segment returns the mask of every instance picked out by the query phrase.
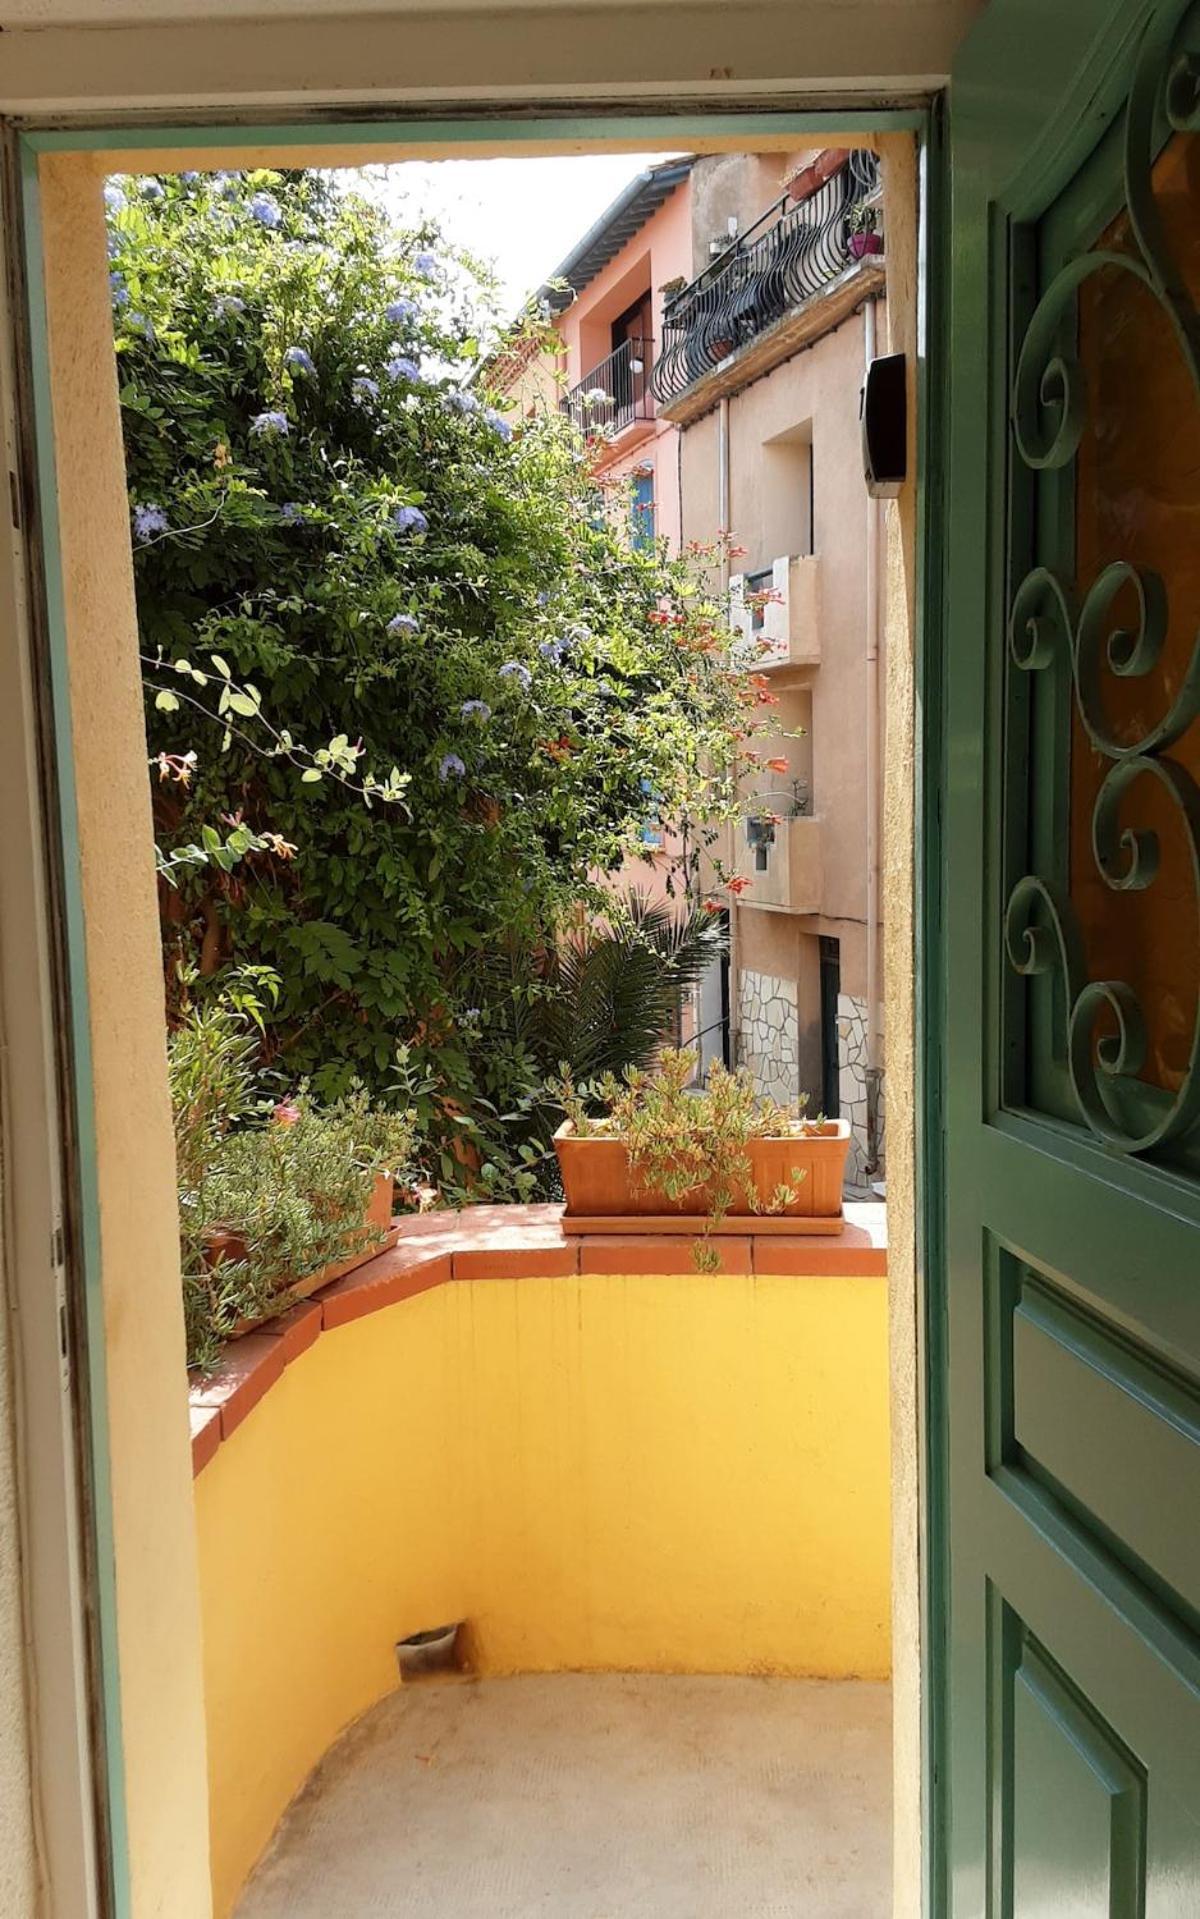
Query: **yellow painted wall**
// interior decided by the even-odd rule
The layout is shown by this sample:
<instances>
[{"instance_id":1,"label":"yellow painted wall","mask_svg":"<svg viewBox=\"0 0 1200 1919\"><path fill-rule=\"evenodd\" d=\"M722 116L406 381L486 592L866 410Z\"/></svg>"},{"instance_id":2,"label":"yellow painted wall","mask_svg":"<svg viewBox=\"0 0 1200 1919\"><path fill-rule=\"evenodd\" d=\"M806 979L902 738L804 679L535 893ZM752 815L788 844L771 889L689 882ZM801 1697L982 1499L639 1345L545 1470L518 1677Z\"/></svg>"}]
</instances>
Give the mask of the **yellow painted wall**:
<instances>
[{"instance_id":1,"label":"yellow painted wall","mask_svg":"<svg viewBox=\"0 0 1200 1919\"><path fill-rule=\"evenodd\" d=\"M452 1283L329 1333L295 1362L199 1476L196 1493L205 1654L215 1911L223 1916L290 1797L341 1728L397 1683L393 1644L406 1634L464 1616L471 1623L476 1667L484 1673L585 1668L885 1677L889 1666L889 1481L886 1281L882 1278L704 1278L688 1275Z\"/></svg>"}]
</instances>

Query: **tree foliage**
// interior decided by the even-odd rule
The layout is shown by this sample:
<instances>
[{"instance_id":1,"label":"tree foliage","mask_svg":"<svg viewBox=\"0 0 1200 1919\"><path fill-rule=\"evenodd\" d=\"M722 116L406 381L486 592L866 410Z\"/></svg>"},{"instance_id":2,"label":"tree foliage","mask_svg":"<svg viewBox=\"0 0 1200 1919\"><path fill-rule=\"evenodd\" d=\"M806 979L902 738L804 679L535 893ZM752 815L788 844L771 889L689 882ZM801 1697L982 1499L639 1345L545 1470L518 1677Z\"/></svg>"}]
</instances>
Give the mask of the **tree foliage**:
<instances>
[{"instance_id":1,"label":"tree foliage","mask_svg":"<svg viewBox=\"0 0 1200 1919\"><path fill-rule=\"evenodd\" d=\"M356 1076L378 1095L394 1089L397 1044L421 1082L444 1174L452 1136L484 1140L464 1163L493 1162L494 1131L533 1070L513 1007L545 996L545 981L520 956L543 956L606 875L639 849L649 815L672 830L725 812L753 724L754 689L725 665L722 615L684 562L636 550L597 489L590 450L555 412L512 426L467 382L488 317L486 279L429 225L396 230L379 206L318 172L257 173L126 178L109 184L113 297L151 757L159 772L155 824L172 883L161 888L170 975L250 964L271 967L281 983L264 1036L268 1067L284 1085L306 1077L319 1097L336 1098Z\"/></svg>"}]
</instances>

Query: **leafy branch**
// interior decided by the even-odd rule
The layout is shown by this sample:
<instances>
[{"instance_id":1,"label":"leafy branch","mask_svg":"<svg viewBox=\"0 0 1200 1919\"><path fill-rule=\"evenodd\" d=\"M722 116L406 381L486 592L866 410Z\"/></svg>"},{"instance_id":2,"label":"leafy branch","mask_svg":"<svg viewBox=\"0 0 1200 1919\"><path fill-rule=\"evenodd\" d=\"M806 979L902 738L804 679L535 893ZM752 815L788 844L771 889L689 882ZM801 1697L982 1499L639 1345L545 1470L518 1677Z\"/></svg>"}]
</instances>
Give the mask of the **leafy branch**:
<instances>
[{"instance_id":1,"label":"leafy branch","mask_svg":"<svg viewBox=\"0 0 1200 1919\"><path fill-rule=\"evenodd\" d=\"M234 681L229 665L221 655L210 654L213 674L196 667L182 655L168 664L169 670L203 688L215 682L219 690L215 709L193 695L172 688L143 673L143 682L154 695L154 710L171 714L185 704L222 729L224 751L234 738L262 759L285 759L300 770L303 783L317 783L328 777L360 797L368 808L375 801L404 806L403 796L411 778L394 765L386 779L380 780L369 772L356 779L354 775L365 750L361 741L351 743L346 733L334 735L327 746L311 749L295 739L288 729L276 729L263 710L261 693L253 683ZM272 743L266 747L235 722L233 716L256 721L268 734ZM168 668L161 650L156 657L140 656L153 673Z\"/></svg>"}]
</instances>

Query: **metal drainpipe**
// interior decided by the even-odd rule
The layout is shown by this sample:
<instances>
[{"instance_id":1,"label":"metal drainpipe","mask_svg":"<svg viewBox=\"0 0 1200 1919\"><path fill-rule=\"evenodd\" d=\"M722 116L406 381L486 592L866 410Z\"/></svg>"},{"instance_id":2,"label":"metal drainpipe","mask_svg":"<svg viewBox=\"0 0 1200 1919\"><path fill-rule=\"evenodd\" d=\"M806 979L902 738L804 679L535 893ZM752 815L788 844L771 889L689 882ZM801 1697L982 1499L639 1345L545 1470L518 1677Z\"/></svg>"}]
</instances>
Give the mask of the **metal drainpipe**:
<instances>
[{"instance_id":1,"label":"metal drainpipe","mask_svg":"<svg viewBox=\"0 0 1200 1919\"><path fill-rule=\"evenodd\" d=\"M722 590L727 594L731 575L727 546L731 531L729 396L722 396L718 411L718 505L719 525L723 538L721 577ZM738 936L739 904L735 896L729 908L729 1041L731 1065L736 1068L740 1061L739 940ZM731 827L730 866L736 860L738 849L737 821Z\"/></svg>"},{"instance_id":2,"label":"metal drainpipe","mask_svg":"<svg viewBox=\"0 0 1200 1919\"><path fill-rule=\"evenodd\" d=\"M865 789L866 839L866 1031L867 1156L865 1171L873 1175L879 1166L878 1101L881 1077L878 1010L880 978L879 857L879 633L881 602L880 579L881 537L879 501L868 495L866 533L866 761ZM877 303L873 298L866 303L864 317L864 359L868 366L876 355Z\"/></svg>"}]
</instances>

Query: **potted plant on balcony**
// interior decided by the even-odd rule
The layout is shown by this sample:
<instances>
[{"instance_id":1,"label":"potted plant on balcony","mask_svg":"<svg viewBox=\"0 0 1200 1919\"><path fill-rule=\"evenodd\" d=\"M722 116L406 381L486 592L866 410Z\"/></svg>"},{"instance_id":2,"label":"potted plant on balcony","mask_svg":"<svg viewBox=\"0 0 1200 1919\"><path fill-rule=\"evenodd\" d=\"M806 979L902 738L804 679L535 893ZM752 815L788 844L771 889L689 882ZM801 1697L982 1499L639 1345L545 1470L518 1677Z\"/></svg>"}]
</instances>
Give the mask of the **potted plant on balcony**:
<instances>
[{"instance_id":1,"label":"potted plant on balcony","mask_svg":"<svg viewBox=\"0 0 1200 1919\"><path fill-rule=\"evenodd\" d=\"M860 201L851 209L849 217L848 249L851 259L860 260L867 256L882 255L884 247L883 236L878 230L878 211L876 207Z\"/></svg>"},{"instance_id":2,"label":"potted plant on balcony","mask_svg":"<svg viewBox=\"0 0 1200 1919\"><path fill-rule=\"evenodd\" d=\"M342 1099L322 1107L305 1088L272 1109L257 1096L254 1019L244 1009L253 1002L244 983L190 1009L168 1043L179 1194L181 1259L189 1364L210 1365L224 1342L273 1317L375 1254L392 1239L393 1176L409 1163L414 1129L411 1115L372 1108L363 1089L354 1086Z\"/></svg>"},{"instance_id":3,"label":"potted plant on balcony","mask_svg":"<svg viewBox=\"0 0 1200 1919\"><path fill-rule=\"evenodd\" d=\"M391 1224L395 1172L406 1164L413 1139L410 1118L370 1108L365 1091L357 1087L331 1106L321 1107L303 1086L295 1096L276 1106L267 1124L233 1133L224 1139L201 1184L197 1217L208 1274L222 1292L235 1280L241 1309L227 1329L231 1338L245 1333L351 1271L395 1240Z\"/></svg>"},{"instance_id":4,"label":"potted plant on balcony","mask_svg":"<svg viewBox=\"0 0 1200 1919\"><path fill-rule=\"evenodd\" d=\"M702 1089L693 1085L697 1056L693 1050L665 1049L653 1072L628 1071L620 1081L609 1075L593 1089L578 1089L565 1080L558 1089L567 1117L554 1135L567 1203L563 1223L566 1231L700 1232L696 1263L707 1270L717 1262L710 1235L747 1229L752 1218L758 1230L829 1233L840 1231L844 1169L850 1133L846 1121L805 1118L801 1103L787 1108L757 1094L746 1071L730 1072L715 1062Z\"/></svg>"}]
</instances>

